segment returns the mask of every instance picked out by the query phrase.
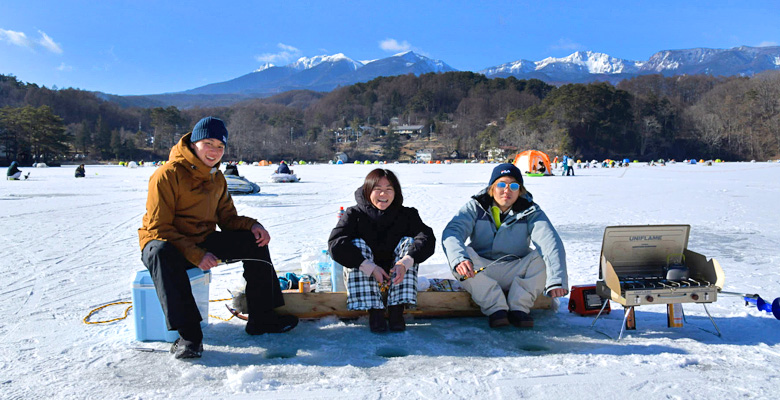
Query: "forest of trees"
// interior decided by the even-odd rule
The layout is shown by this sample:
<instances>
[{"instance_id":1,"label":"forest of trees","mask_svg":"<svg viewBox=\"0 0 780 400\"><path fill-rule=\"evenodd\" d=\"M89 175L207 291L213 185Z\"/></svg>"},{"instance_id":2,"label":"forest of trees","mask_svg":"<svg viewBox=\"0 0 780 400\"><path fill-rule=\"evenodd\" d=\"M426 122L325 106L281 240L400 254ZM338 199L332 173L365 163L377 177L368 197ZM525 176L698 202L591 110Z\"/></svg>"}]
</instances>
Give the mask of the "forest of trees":
<instances>
[{"instance_id":1,"label":"forest of trees","mask_svg":"<svg viewBox=\"0 0 780 400\"><path fill-rule=\"evenodd\" d=\"M606 83L550 85L538 80L492 79L469 72L382 77L324 93L295 91L223 107L180 109L174 107L124 108L89 91L49 88L19 81L13 76L0 75L0 162L45 162L167 159L169 148L201 118L209 114L224 119L231 134L225 159L238 160L282 159L331 160L336 151L345 151L353 158L394 160L401 156L400 147L412 140L435 141L442 150L441 159L456 150L463 155L483 155L488 148L537 149L553 154L565 153L588 159L621 158L648 159L720 158L726 160L766 160L780 156L780 73L765 73L751 77L674 76L648 75L623 81L616 86ZM392 121L425 126L424 135L410 139L392 134L389 126ZM337 143L335 132L359 132L366 127L373 127L347 143Z\"/></svg>"}]
</instances>

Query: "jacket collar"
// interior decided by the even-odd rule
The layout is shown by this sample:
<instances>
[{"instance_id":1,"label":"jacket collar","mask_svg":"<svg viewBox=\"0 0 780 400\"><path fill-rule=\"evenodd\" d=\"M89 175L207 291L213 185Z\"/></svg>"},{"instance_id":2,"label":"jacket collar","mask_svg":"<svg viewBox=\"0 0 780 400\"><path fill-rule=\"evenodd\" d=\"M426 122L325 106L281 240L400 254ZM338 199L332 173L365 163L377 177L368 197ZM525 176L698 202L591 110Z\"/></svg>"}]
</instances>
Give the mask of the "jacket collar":
<instances>
[{"instance_id":1,"label":"jacket collar","mask_svg":"<svg viewBox=\"0 0 780 400\"><path fill-rule=\"evenodd\" d=\"M360 210L370 218L380 224L391 223L396 216L400 207L396 204L392 204L385 210L380 210L372 205L369 199L367 199L363 196L362 185L355 192L355 197L358 209Z\"/></svg>"},{"instance_id":2,"label":"jacket collar","mask_svg":"<svg viewBox=\"0 0 780 400\"><path fill-rule=\"evenodd\" d=\"M512 206L511 209L514 215L509 217L510 218L521 219L537 210L538 208L534 202L530 192L526 192L526 194L518 198ZM488 193L488 188L487 187L472 197L483 209L487 214L492 215L489 211L493 204L493 198Z\"/></svg>"},{"instance_id":3,"label":"jacket collar","mask_svg":"<svg viewBox=\"0 0 780 400\"><path fill-rule=\"evenodd\" d=\"M191 131L182 137L177 144L172 147L169 156L169 162L178 162L187 166L187 169L194 177L202 179L210 179L210 177L218 171L218 166L210 168L202 162L192 150L190 147L191 141L190 143Z\"/></svg>"}]
</instances>

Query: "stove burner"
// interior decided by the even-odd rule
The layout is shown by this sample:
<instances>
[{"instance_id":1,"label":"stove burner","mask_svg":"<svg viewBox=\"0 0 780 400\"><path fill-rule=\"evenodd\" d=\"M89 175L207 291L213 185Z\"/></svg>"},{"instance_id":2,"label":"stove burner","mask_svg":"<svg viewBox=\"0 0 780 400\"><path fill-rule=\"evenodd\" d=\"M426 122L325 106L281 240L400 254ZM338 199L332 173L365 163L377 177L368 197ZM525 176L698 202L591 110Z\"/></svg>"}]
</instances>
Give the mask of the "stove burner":
<instances>
[{"instance_id":1,"label":"stove burner","mask_svg":"<svg viewBox=\"0 0 780 400\"><path fill-rule=\"evenodd\" d=\"M625 277L620 283L622 290L655 289L676 289L683 288L706 287L712 286L712 284L704 280L690 278L678 280L669 280L664 277Z\"/></svg>"}]
</instances>

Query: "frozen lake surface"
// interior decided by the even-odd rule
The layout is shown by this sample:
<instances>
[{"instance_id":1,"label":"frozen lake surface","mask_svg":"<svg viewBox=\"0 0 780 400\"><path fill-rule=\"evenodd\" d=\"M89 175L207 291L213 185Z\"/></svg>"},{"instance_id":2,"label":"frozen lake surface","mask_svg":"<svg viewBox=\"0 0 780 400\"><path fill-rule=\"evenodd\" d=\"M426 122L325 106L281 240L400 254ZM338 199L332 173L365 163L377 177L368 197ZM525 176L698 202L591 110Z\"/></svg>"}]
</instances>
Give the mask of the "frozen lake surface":
<instances>
[{"instance_id":1,"label":"frozen lake surface","mask_svg":"<svg viewBox=\"0 0 780 400\"><path fill-rule=\"evenodd\" d=\"M143 267L136 233L144 212L148 179L155 167L86 166L87 178L73 179L73 167L34 169L29 180L0 182L0 270L4 279L0 291L0 392L3 398L335 398L344 399L421 398L559 399L568 398L777 398L780 382L780 320L743 304L740 298L723 296L708 307L724 336L716 337L701 305L686 304L687 322L683 328L667 328L665 306L637 307L637 328L618 342L590 328L592 318L569 314L565 297L554 311L533 311L537 326L533 330L489 329L485 318L410 319L404 334L370 335L365 318L346 322L333 318L304 322L287 334L250 337L243 331L243 321L211 319L204 331L205 356L193 362L180 362L167 353L168 343L136 343L132 318L108 324L86 325L81 321L91 309L110 302L130 300L132 274ZM719 260L727 277L724 290L759 294L768 301L780 296L780 237L777 204L780 194L780 163L726 163L709 166L677 164L660 167L641 165L610 169L577 169L575 177L528 177L525 185L559 231L566 248L570 286L596 282L604 227L615 225L691 224L689 249ZM263 187L259 195L233 197L240 214L256 217L271 233L270 251L278 271L298 271L303 253L324 249L339 208L354 205L354 192L374 165L307 165L294 167L300 183L267 183L273 167L239 166L240 173ZM485 187L494 164L418 165L387 165L401 180L406 206L416 207L439 239L446 223L469 197ZM241 267L237 264L215 268L210 298L223 298L240 283ZM421 267L420 275L450 278L439 240L435 255ZM599 321L596 328L617 337L623 308L612 302L613 312ZM115 306L98 313L93 319L107 319L122 315L123 307ZM211 314L229 317L221 303L211 303ZM138 347L160 351L141 352Z\"/></svg>"}]
</instances>

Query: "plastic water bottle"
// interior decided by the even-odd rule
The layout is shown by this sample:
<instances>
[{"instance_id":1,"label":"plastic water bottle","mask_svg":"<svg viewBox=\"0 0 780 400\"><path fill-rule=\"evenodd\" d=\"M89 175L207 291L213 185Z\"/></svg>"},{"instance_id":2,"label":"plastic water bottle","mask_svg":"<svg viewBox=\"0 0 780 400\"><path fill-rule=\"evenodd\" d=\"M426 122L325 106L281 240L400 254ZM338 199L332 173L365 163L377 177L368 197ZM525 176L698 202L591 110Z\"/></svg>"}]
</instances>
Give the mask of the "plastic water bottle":
<instances>
[{"instance_id":1,"label":"plastic water bottle","mask_svg":"<svg viewBox=\"0 0 780 400\"><path fill-rule=\"evenodd\" d=\"M318 260L318 264L317 288L319 292L333 292L332 281L332 265L331 260L328 254L327 250L322 250L319 256Z\"/></svg>"},{"instance_id":2,"label":"plastic water bottle","mask_svg":"<svg viewBox=\"0 0 780 400\"><path fill-rule=\"evenodd\" d=\"M331 290L335 292L345 292L346 290L343 274L343 266L331 258L331 263L332 267L331 272ZM337 216L339 220L343 217L344 213L344 207L340 207Z\"/></svg>"}]
</instances>

